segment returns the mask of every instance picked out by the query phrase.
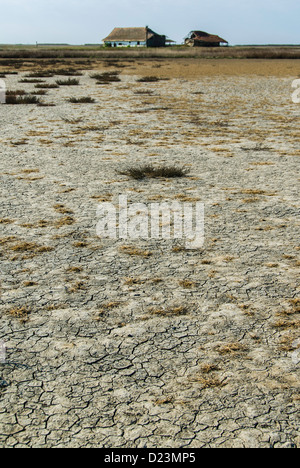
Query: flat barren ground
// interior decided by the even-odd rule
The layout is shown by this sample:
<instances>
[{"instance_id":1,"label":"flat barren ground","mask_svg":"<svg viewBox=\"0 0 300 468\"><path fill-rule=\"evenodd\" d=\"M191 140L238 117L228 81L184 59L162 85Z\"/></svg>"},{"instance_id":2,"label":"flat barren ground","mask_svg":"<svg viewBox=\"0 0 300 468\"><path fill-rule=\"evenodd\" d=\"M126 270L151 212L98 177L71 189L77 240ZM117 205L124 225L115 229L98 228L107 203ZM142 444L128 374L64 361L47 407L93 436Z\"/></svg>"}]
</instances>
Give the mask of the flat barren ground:
<instances>
[{"instance_id":1,"label":"flat barren ground","mask_svg":"<svg viewBox=\"0 0 300 468\"><path fill-rule=\"evenodd\" d=\"M39 67L25 66L14 75L2 67L7 90L46 91L39 98L45 105L0 105L1 200L0 215L1 294L0 299L2 358L0 366L0 442L2 447L107 447L175 447L299 447L299 370L300 356L299 317L300 303L299 280L299 104L292 103L292 83L300 74L299 61L199 61L142 61L99 65L96 73L117 72L120 80L97 85L92 70L84 70L80 76L27 77ZM205 243L200 250L186 250L184 241L159 239L100 239L96 232L98 203L107 201L117 205L119 195L128 195L128 202L203 202L205 206ZM191 170L187 177L136 180L118 172L144 164L185 166ZM78 85L49 88L34 88L70 78L80 80ZM68 98L91 97L95 102L74 104ZM165 79L154 82L138 82L146 75ZM45 83L21 82L40 79Z\"/></svg>"}]
</instances>

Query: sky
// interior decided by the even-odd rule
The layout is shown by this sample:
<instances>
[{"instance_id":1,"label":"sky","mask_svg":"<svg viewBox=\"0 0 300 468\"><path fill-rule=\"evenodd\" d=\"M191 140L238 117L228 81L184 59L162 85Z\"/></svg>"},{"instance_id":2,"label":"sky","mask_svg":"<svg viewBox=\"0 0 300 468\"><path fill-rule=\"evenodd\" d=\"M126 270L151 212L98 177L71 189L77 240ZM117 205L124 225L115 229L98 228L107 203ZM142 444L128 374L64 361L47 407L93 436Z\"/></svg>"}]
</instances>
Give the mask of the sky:
<instances>
[{"instance_id":1,"label":"sky","mask_svg":"<svg viewBox=\"0 0 300 468\"><path fill-rule=\"evenodd\" d=\"M43 43L94 44L101 43L114 27L148 26L159 34L164 34L178 43L182 43L185 36L192 30L200 30L219 35L232 45L239 44L300 44L300 0L147 0L0 0L0 44L28 44Z\"/></svg>"}]
</instances>

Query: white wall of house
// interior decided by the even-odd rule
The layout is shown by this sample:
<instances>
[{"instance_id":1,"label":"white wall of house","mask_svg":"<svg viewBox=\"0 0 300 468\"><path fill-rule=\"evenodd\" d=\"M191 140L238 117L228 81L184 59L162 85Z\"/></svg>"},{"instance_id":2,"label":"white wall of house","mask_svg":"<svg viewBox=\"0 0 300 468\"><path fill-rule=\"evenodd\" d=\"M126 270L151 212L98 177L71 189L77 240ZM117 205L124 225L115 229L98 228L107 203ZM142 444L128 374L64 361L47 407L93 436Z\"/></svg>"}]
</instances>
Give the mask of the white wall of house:
<instances>
[{"instance_id":1,"label":"white wall of house","mask_svg":"<svg viewBox=\"0 0 300 468\"><path fill-rule=\"evenodd\" d=\"M146 41L120 41L122 42L117 42L105 43L107 44L111 44L112 47L145 47L146 45Z\"/></svg>"}]
</instances>

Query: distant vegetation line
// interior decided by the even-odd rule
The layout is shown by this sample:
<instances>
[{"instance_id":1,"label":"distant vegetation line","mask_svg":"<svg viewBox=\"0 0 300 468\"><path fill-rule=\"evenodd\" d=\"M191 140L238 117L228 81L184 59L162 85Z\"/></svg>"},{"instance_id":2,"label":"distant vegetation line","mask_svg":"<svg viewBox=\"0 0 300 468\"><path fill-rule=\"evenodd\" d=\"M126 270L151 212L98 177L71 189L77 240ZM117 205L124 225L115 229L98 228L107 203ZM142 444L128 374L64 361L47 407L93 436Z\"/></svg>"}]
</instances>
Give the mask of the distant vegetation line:
<instances>
[{"instance_id":1,"label":"distant vegetation line","mask_svg":"<svg viewBox=\"0 0 300 468\"><path fill-rule=\"evenodd\" d=\"M162 48L120 48L115 49L86 46L45 47L27 46L0 46L0 59L33 59L56 58L122 58L126 57L137 58L213 58L270 59L300 59L300 47L276 46L249 47L247 46L211 48L190 48L182 46L177 46Z\"/></svg>"}]
</instances>

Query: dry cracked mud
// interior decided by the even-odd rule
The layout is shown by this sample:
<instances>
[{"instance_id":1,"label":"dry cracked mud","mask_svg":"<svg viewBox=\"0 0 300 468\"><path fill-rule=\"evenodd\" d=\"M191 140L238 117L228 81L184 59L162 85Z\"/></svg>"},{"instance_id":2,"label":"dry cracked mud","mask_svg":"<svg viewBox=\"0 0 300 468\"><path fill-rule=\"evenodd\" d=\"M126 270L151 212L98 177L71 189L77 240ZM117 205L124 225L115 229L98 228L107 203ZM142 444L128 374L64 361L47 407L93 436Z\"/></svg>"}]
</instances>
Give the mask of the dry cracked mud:
<instances>
[{"instance_id":1,"label":"dry cracked mud","mask_svg":"<svg viewBox=\"0 0 300 468\"><path fill-rule=\"evenodd\" d=\"M139 83L138 76L121 69L120 81L98 86L88 70L79 78L80 85L49 89L43 100L56 106L1 105L1 164L0 253L1 257L0 340L6 347L6 355L0 364L0 445L6 448L102 447L147 448L299 447L299 299L299 105L291 101L291 83L299 74L297 60L286 76L259 75L201 75L192 79L176 77L152 83ZM188 250L182 241L171 239L100 239L96 233L98 203L108 201L117 204L119 195L127 195L130 202L199 201L205 203L205 243L201 249ZM186 178L135 180L119 173L120 169L146 163L183 165L191 170ZM7 88L33 90L33 84L18 83L26 72L6 77ZM73 104L66 101L71 96L95 98L95 104Z\"/></svg>"}]
</instances>

